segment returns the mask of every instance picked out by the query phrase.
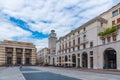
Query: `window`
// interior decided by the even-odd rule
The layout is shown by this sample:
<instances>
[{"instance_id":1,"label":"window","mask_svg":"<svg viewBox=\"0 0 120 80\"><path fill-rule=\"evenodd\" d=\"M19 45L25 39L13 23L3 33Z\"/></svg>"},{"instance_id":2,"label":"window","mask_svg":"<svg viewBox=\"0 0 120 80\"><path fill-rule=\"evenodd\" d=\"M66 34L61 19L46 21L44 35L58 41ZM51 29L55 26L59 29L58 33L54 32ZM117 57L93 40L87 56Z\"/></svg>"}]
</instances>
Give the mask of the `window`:
<instances>
[{"instance_id":1,"label":"window","mask_svg":"<svg viewBox=\"0 0 120 80\"><path fill-rule=\"evenodd\" d=\"M93 46L93 42L90 42L90 48L94 47Z\"/></svg>"},{"instance_id":2,"label":"window","mask_svg":"<svg viewBox=\"0 0 120 80\"><path fill-rule=\"evenodd\" d=\"M107 41L110 42L110 37L107 37Z\"/></svg>"},{"instance_id":3,"label":"window","mask_svg":"<svg viewBox=\"0 0 120 80\"><path fill-rule=\"evenodd\" d=\"M103 44L105 44L105 38L103 38L102 41Z\"/></svg>"},{"instance_id":4,"label":"window","mask_svg":"<svg viewBox=\"0 0 120 80\"><path fill-rule=\"evenodd\" d=\"M112 25L115 25L115 21L116 20L112 21Z\"/></svg>"},{"instance_id":5,"label":"window","mask_svg":"<svg viewBox=\"0 0 120 80\"><path fill-rule=\"evenodd\" d=\"M69 42L69 47L71 47L71 42Z\"/></svg>"},{"instance_id":6,"label":"window","mask_svg":"<svg viewBox=\"0 0 120 80\"><path fill-rule=\"evenodd\" d=\"M93 55L93 51L90 51L90 55Z\"/></svg>"},{"instance_id":7,"label":"window","mask_svg":"<svg viewBox=\"0 0 120 80\"><path fill-rule=\"evenodd\" d=\"M78 33L79 35L79 30Z\"/></svg>"},{"instance_id":8,"label":"window","mask_svg":"<svg viewBox=\"0 0 120 80\"><path fill-rule=\"evenodd\" d=\"M70 52L70 47L69 49L69 54Z\"/></svg>"},{"instance_id":9,"label":"window","mask_svg":"<svg viewBox=\"0 0 120 80\"><path fill-rule=\"evenodd\" d=\"M86 31L86 28L84 28L84 31Z\"/></svg>"},{"instance_id":10,"label":"window","mask_svg":"<svg viewBox=\"0 0 120 80\"><path fill-rule=\"evenodd\" d=\"M73 45L75 45L75 40L73 40Z\"/></svg>"},{"instance_id":11,"label":"window","mask_svg":"<svg viewBox=\"0 0 120 80\"><path fill-rule=\"evenodd\" d=\"M118 18L117 21L117 23L120 23L120 18Z\"/></svg>"},{"instance_id":12,"label":"window","mask_svg":"<svg viewBox=\"0 0 120 80\"><path fill-rule=\"evenodd\" d=\"M103 27L103 23L101 23L101 27Z\"/></svg>"},{"instance_id":13,"label":"window","mask_svg":"<svg viewBox=\"0 0 120 80\"><path fill-rule=\"evenodd\" d=\"M77 50L80 50L80 46L76 47L79 49Z\"/></svg>"},{"instance_id":14,"label":"window","mask_svg":"<svg viewBox=\"0 0 120 80\"><path fill-rule=\"evenodd\" d=\"M115 40L116 42L116 35L113 35L112 37L114 42Z\"/></svg>"},{"instance_id":15,"label":"window","mask_svg":"<svg viewBox=\"0 0 120 80\"><path fill-rule=\"evenodd\" d=\"M87 48L86 47L86 44L83 44L83 49Z\"/></svg>"},{"instance_id":16,"label":"window","mask_svg":"<svg viewBox=\"0 0 120 80\"><path fill-rule=\"evenodd\" d=\"M119 12L120 11L116 10L112 12L112 15L113 17L119 14Z\"/></svg>"},{"instance_id":17,"label":"window","mask_svg":"<svg viewBox=\"0 0 120 80\"><path fill-rule=\"evenodd\" d=\"M80 36L78 39L78 44L80 44Z\"/></svg>"},{"instance_id":18,"label":"window","mask_svg":"<svg viewBox=\"0 0 120 80\"><path fill-rule=\"evenodd\" d=\"M66 49L67 47L67 42L66 44Z\"/></svg>"},{"instance_id":19,"label":"window","mask_svg":"<svg viewBox=\"0 0 120 80\"><path fill-rule=\"evenodd\" d=\"M82 36L85 38L86 36L87 35Z\"/></svg>"},{"instance_id":20,"label":"window","mask_svg":"<svg viewBox=\"0 0 120 80\"><path fill-rule=\"evenodd\" d=\"M73 51L75 51L75 48L73 46Z\"/></svg>"},{"instance_id":21,"label":"window","mask_svg":"<svg viewBox=\"0 0 120 80\"><path fill-rule=\"evenodd\" d=\"M64 45L62 45L62 46L64 50Z\"/></svg>"}]
</instances>

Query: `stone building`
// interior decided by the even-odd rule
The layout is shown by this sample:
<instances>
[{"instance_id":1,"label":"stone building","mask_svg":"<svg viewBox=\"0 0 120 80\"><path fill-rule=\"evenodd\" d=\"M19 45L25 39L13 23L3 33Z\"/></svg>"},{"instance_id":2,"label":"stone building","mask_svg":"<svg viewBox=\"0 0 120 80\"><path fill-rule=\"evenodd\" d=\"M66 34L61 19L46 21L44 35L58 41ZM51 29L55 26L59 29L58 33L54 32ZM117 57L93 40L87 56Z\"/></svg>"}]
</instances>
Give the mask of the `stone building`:
<instances>
[{"instance_id":1,"label":"stone building","mask_svg":"<svg viewBox=\"0 0 120 80\"><path fill-rule=\"evenodd\" d=\"M37 60L39 64L45 64L46 63L47 65L48 61L47 62L48 59L47 58L49 53L49 49L48 48L45 48L41 49L41 50L37 52Z\"/></svg>"},{"instance_id":2,"label":"stone building","mask_svg":"<svg viewBox=\"0 0 120 80\"><path fill-rule=\"evenodd\" d=\"M22 42L18 42L7 40L3 40L5 41L0 42L0 65L21 65L19 64L28 65L35 65L36 63L36 50L35 45L31 44L33 43Z\"/></svg>"},{"instance_id":3,"label":"stone building","mask_svg":"<svg viewBox=\"0 0 120 80\"><path fill-rule=\"evenodd\" d=\"M51 30L51 33L50 34L48 46L49 50L50 50L48 55L47 56L47 63L49 63L49 65L55 65L55 60L54 56L56 53L56 43L57 39L56 35L55 30Z\"/></svg>"},{"instance_id":4,"label":"stone building","mask_svg":"<svg viewBox=\"0 0 120 80\"><path fill-rule=\"evenodd\" d=\"M54 56L53 55L51 60L54 64L58 66L63 66L80 67L85 68L102 69L119 69L120 71L120 4L117 4L117 5L113 7L107 11L103 13L91 20L87 22L81 26L62 37L57 40L56 45L56 53ZM55 61L52 60L53 59L55 59Z\"/></svg>"}]
</instances>

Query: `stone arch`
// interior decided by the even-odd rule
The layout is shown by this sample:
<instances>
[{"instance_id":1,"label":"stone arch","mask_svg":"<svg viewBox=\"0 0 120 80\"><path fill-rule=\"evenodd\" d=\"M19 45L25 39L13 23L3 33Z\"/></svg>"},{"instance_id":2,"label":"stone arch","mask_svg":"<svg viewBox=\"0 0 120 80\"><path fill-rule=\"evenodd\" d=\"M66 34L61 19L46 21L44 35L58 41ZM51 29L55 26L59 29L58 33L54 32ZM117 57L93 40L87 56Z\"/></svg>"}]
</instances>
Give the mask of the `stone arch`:
<instances>
[{"instance_id":1,"label":"stone arch","mask_svg":"<svg viewBox=\"0 0 120 80\"><path fill-rule=\"evenodd\" d=\"M88 54L85 52L83 52L82 55L82 67L84 68L88 68Z\"/></svg>"},{"instance_id":2,"label":"stone arch","mask_svg":"<svg viewBox=\"0 0 120 80\"><path fill-rule=\"evenodd\" d=\"M116 69L117 67L117 51L113 48L108 48L104 50L103 55L103 69Z\"/></svg>"}]
</instances>

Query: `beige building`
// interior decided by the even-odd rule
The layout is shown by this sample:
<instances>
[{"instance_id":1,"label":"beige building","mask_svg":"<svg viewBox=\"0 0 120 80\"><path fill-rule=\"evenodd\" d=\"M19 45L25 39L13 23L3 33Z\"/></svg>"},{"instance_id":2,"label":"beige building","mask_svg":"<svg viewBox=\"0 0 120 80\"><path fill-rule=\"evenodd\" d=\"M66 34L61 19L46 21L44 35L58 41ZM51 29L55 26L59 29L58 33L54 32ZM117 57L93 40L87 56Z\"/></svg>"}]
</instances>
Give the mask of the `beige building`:
<instances>
[{"instance_id":1,"label":"beige building","mask_svg":"<svg viewBox=\"0 0 120 80\"><path fill-rule=\"evenodd\" d=\"M37 52L37 62L40 64L45 64L46 63L47 65L48 61L47 62L48 55L50 50L48 48L45 48L41 49L41 50Z\"/></svg>"},{"instance_id":2,"label":"beige building","mask_svg":"<svg viewBox=\"0 0 120 80\"><path fill-rule=\"evenodd\" d=\"M35 65L36 63L36 50L35 45L31 44L33 43L22 42L18 42L7 40L5 40L1 42L0 45L0 65L21 65L19 64L28 65Z\"/></svg>"},{"instance_id":3,"label":"beige building","mask_svg":"<svg viewBox=\"0 0 120 80\"><path fill-rule=\"evenodd\" d=\"M85 68L102 69L119 69L120 71L120 4L118 4L102 14L91 20L87 22L81 26L67 34L59 39L56 43L56 54L52 57L50 64L55 63L55 65L60 66L65 66L80 67ZM55 59L54 62L52 59Z\"/></svg>"}]
</instances>

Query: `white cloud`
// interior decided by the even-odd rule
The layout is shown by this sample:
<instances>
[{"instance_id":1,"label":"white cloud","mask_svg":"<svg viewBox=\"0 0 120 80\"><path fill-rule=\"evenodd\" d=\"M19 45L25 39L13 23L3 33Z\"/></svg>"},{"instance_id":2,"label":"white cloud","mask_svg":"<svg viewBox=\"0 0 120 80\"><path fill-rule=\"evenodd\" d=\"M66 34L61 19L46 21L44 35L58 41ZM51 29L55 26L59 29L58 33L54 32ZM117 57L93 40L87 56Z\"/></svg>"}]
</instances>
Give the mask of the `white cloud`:
<instances>
[{"instance_id":1,"label":"white cloud","mask_svg":"<svg viewBox=\"0 0 120 80\"><path fill-rule=\"evenodd\" d=\"M31 33L24 30L9 23L5 22L0 22L0 40L9 39L11 39L15 37L26 37L31 35Z\"/></svg>"},{"instance_id":2,"label":"white cloud","mask_svg":"<svg viewBox=\"0 0 120 80\"><path fill-rule=\"evenodd\" d=\"M78 27L90 19L98 15L113 6L113 1L115 0L18 0L0 0L0 17L5 14L6 14L13 17L26 21L29 26L30 26L29 28L34 31L42 32L43 34L47 34L49 33L51 29L55 29L58 37L64 36L66 34L72 30ZM43 47L47 46L47 42L48 42L46 38L44 39L36 39L30 38L31 33L15 26L13 25L8 21L6 21L7 17L4 21L4 17L1 18L2 23L0 23L0 26L5 26L0 29L0 34L3 34L4 36L0 35L2 36L1 39L8 39L13 37L18 36L22 38L20 39L22 40L29 41L35 43L39 49ZM25 34L27 35L25 37L21 37ZM36 23L31 23L31 21L33 21ZM49 21L48 22L48 23L45 22ZM12 30L13 32L10 31ZM22 33L19 32L21 31ZM7 37L4 37L5 36Z\"/></svg>"}]
</instances>

